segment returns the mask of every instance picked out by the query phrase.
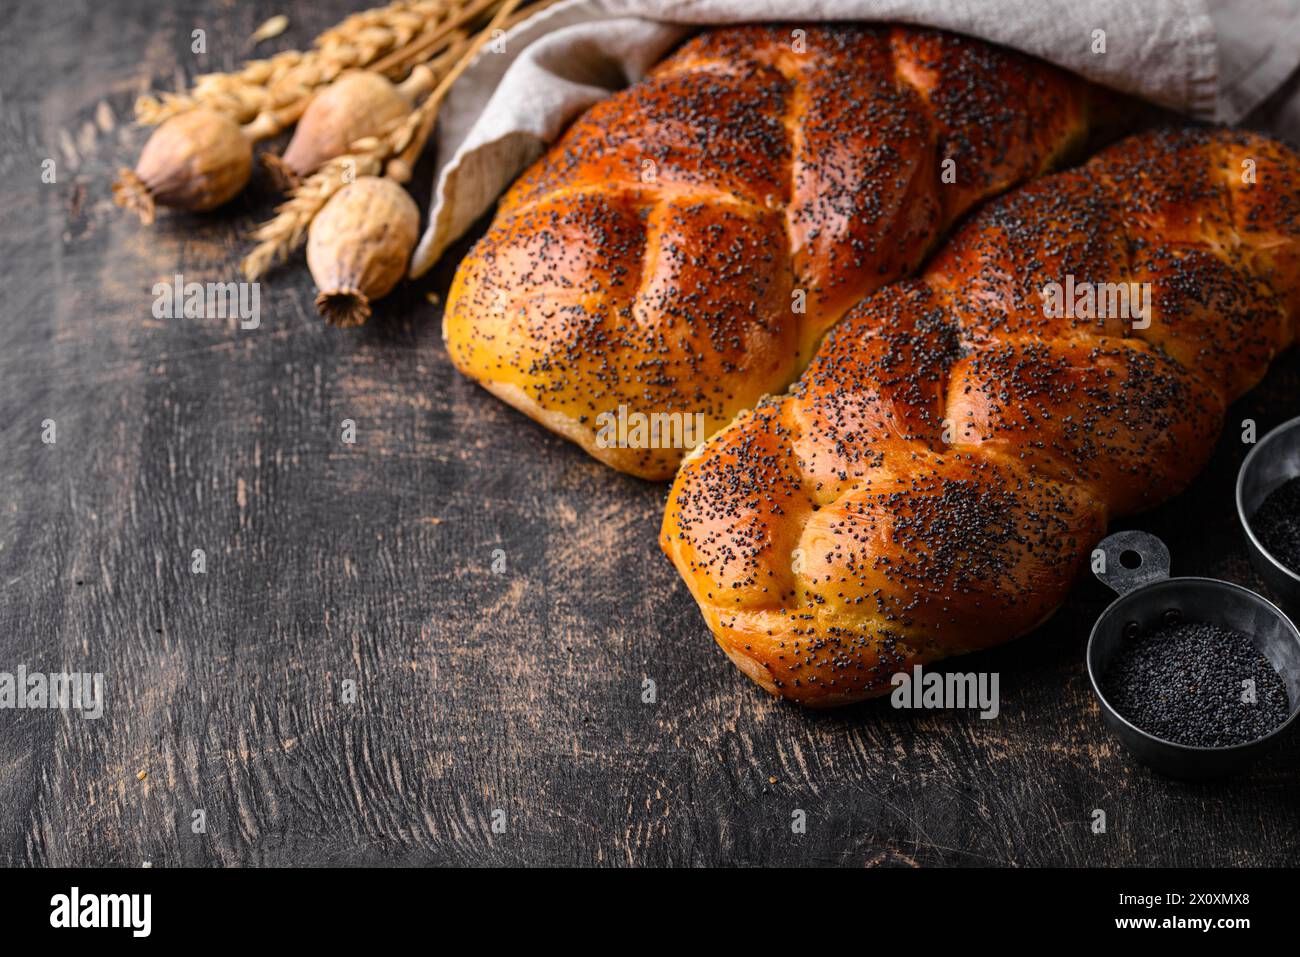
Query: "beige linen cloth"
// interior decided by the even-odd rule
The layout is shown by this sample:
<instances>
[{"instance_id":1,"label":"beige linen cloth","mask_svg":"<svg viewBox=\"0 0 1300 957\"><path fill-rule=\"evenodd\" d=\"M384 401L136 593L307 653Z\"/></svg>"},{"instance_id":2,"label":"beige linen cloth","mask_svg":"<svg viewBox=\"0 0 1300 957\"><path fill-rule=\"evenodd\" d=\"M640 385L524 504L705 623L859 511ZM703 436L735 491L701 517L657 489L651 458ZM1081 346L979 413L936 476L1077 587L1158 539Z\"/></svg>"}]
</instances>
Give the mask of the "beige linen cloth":
<instances>
[{"instance_id":1,"label":"beige linen cloth","mask_svg":"<svg viewBox=\"0 0 1300 957\"><path fill-rule=\"evenodd\" d=\"M485 49L454 86L441 111L437 138L438 164L428 226L413 257L410 275L420 276L483 214L518 173L542 152L578 113L609 93L635 81L678 42L702 25L737 22L889 21L927 25L989 40L1045 59L1099 83L1202 120L1233 124L1263 105L1274 132L1293 141L1300 136L1300 87L1293 78L1300 63L1300 0L564 0L521 23Z\"/></svg>"}]
</instances>

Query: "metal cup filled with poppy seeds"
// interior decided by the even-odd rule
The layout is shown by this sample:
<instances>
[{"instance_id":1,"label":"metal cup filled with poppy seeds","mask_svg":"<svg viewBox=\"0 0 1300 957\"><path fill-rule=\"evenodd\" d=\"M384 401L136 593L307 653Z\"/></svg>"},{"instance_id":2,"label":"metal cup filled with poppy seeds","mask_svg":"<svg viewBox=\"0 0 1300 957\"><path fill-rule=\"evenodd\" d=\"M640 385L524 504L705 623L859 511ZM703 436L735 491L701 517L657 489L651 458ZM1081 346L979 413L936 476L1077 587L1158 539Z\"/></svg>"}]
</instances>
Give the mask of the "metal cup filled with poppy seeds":
<instances>
[{"instance_id":1,"label":"metal cup filled with poppy seeds","mask_svg":"<svg viewBox=\"0 0 1300 957\"><path fill-rule=\"evenodd\" d=\"M1246 540L1251 563L1269 591L1289 614L1300 617L1300 418L1295 418L1272 430L1261 439L1243 462L1239 471L1236 489L1237 512Z\"/></svg>"},{"instance_id":2,"label":"metal cup filled with poppy seeds","mask_svg":"<svg viewBox=\"0 0 1300 957\"><path fill-rule=\"evenodd\" d=\"M1300 632L1282 610L1252 590L1229 582L1201 577L1170 577L1170 552L1158 537L1131 529L1110 535L1094 551L1093 571L1098 579L1119 594L1094 624L1086 651L1087 671L1103 717L1125 747L1140 761L1166 776L1191 780L1213 778L1240 770L1277 745L1293 727L1300 704Z\"/></svg>"}]
</instances>

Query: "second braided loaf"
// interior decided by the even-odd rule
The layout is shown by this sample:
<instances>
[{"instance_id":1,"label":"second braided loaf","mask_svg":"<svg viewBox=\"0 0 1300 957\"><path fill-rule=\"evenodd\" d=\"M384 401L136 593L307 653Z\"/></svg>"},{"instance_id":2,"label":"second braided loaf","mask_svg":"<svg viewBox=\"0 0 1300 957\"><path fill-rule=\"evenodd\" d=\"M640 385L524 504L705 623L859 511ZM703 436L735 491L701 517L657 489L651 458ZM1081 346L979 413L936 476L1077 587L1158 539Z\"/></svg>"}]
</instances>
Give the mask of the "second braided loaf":
<instances>
[{"instance_id":1,"label":"second braided loaf","mask_svg":"<svg viewBox=\"0 0 1300 957\"><path fill-rule=\"evenodd\" d=\"M1033 629L1056 609L1109 519L1157 504L1183 489L1210 456L1227 404L1257 383L1278 351L1293 343L1300 306L1300 157L1265 137L1230 131L1164 131L1127 139L1076 170L1042 179L986 206L943 247L918 279L891 284L850 309L788 394L762 402L686 459L670 492L660 543L683 575L718 642L741 669L769 691L819 707L883 694L896 671L1010 640Z\"/></svg>"}]
</instances>

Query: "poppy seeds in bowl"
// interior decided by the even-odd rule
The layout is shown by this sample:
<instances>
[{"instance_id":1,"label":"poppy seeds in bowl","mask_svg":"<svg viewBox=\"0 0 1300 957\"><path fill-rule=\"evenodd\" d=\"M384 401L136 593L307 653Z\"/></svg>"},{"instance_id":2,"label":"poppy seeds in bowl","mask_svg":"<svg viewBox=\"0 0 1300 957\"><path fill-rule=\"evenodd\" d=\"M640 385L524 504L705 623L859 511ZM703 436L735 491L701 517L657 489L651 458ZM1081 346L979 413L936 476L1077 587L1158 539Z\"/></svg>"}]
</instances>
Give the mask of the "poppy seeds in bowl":
<instances>
[{"instance_id":1,"label":"poppy seeds in bowl","mask_svg":"<svg viewBox=\"0 0 1300 957\"><path fill-rule=\"evenodd\" d=\"M1250 526L1262 547L1277 561L1294 573L1300 575L1300 475L1288 480L1270 493L1251 517Z\"/></svg>"},{"instance_id":2,"label":"poppy seeds in bowl","mask_svg":"<svg viewBox=\"0 0 1300 957\"><path fill-rule=\"evenodd\" d=\"M1108 701L1124 718L1147 733L1179 744L1201 747L1226 747L1248 743L1272 732L1286 722L1292 710L1285 684L1276 670L1248 637L1233 630L1208 623L1178 622L1147 631L1127 643L1110 666L1101 685Z\"/></svg>"}]
</instances>

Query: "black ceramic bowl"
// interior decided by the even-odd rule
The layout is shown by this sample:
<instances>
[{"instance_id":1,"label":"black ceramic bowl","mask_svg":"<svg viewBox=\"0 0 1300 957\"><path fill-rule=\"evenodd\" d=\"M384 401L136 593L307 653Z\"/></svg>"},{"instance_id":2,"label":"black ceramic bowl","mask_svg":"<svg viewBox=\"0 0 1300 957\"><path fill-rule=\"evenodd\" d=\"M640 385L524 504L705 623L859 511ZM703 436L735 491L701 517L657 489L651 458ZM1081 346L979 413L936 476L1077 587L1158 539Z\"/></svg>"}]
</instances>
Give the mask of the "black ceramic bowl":
<instances>
[{"instance_id":1,"label":"black ceramic bowl","mask_svg":"<svg viewBox=\"0 0 1300 957\"><path fill-rule=\"evenodd\" d=\"M1206 779L1238 771L1278 744L1291 731L1300 712L1300 633L1282 610L1257 593L1231 583L1209 578L1169 577L1169 551L1159 539L1142 531L1122 531L1109 536L1098 547L1105 555L1105 569L1096 576L1120 595L1094 624L1086 652L1088 674L1104 719L1127 749L1142 762L1166 776L1187 779ZM1102 678L1126 641L1174 619L1207 623L1229 628L1249 637L1284 679L1290 705L1290 717L1270 734L1246 743L1228 747L1200 747L1181 744L1155 736L1133 725L1108 702L1102 690Z\"/></svg>"},{"instance_id":2,"label":"black ceramic bowl","mask_svg":"<svg viewBox=\"0 0 1300 957\"><path fill-rule=\"evenodd\" d=\"M1261 439L1245 459L1239 471L1236 489L1236 504L1252 565L1269 590L1289 614L1300 617L1300 574L1284 565L1264 548L1251 526L1251 518L1269 494L1289 479L1300 476L1300 418L1295 418L1272 430Z\"/></svg>"}]
</instances>

